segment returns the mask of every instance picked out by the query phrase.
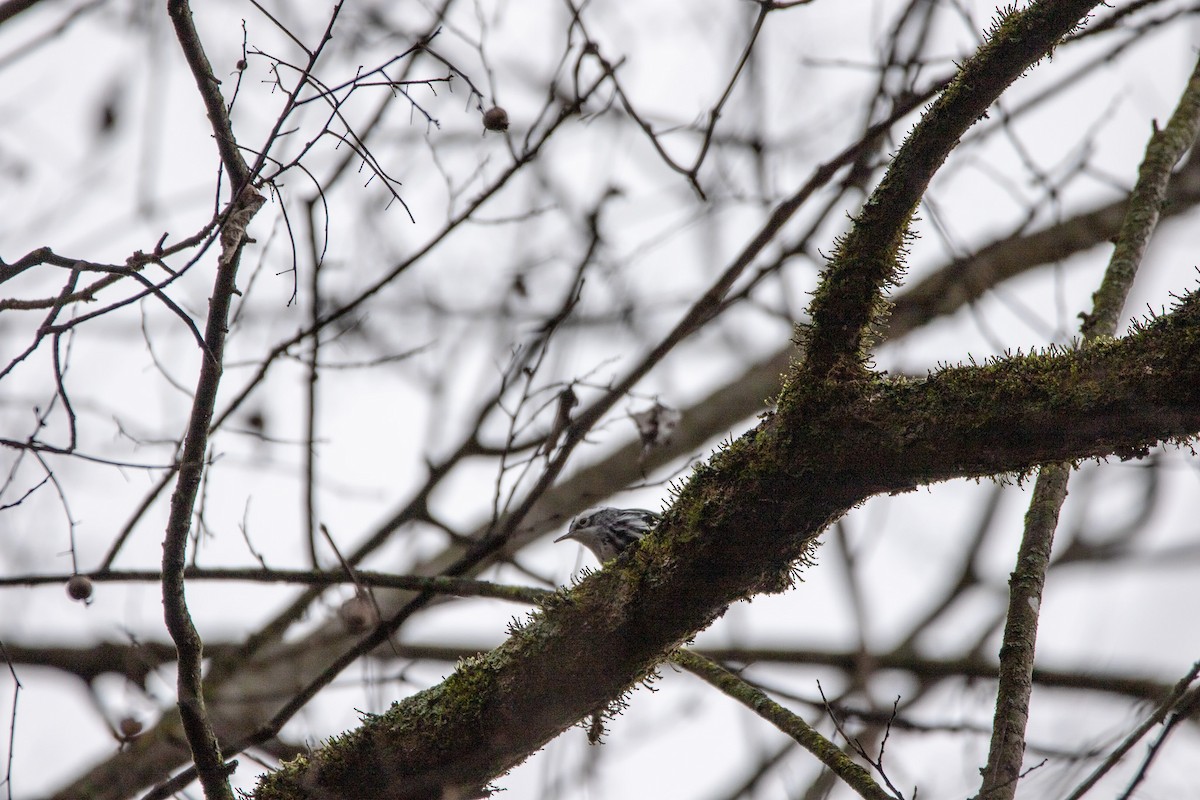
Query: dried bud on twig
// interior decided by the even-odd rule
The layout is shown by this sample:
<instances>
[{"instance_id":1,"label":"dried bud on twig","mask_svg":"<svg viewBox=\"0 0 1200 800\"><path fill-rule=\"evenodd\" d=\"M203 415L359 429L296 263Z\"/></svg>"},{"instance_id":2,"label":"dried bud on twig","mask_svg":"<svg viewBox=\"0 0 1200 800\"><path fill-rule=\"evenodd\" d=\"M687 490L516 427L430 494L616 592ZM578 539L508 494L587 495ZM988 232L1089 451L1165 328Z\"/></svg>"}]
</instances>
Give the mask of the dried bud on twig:
<instances>
[{"instance_id":1,"label":"dried bud on twig","mask_svg":"<svg viewBox=\"0 0 1200 800\"><path fill-rule=\"evenodd\" d=\"M483 124L485 129L489 131L506 131L509 126L509 120L507 112L503 107L495 106L486 111L483 115Z\"/></svg>"},{"instance_id":2,"label":"dried bud on twig","mask_svg":"<svg viewBox=\"0 0 1200 800\"><path fill-rule=\"evenodd\" d=\"M378 623L379 619L377 611L369 598L363 595L356 595L343 603L338 612L343 625L348 633L355 634L364 633Z\"/></svg>"},{"instance_id":3,"label":"dried bud on twig","mask_svg":"<svg viewBox=\"0 0 1200 800\"><path fill-rule=\"evenodd\" d=\"M654 405L647 410L629 415L636 425L642 444L643 456L651 449L667 445L682 419L682 413L677 409L666 406L656 400Z\"/></svg>"},{"instance_id":4,"label":"dried bud on twig","mask_svg":"<svg viewBox=\"0 0 1200 800\"><path fill-rule=\"evenodd\" d=\"M536 453L549 455L557 445L560 438L571 422L571 411L580 403L572 387L568 386L558 395L558 406L555 419L551 429Z\"/></svg>"},{"instance_id":5,"label":"dried bud on twig","mask_svg":"<svg viewBox=\"0 0 1200 800\"><path fill-rule=\"evenodd\" d=\"M66 587L69 597L74 600L81 601L87 601L92 597L93 591L93 583L88 577L81 575L74 575L69 580Z\"/></svg>"}]
</instances>

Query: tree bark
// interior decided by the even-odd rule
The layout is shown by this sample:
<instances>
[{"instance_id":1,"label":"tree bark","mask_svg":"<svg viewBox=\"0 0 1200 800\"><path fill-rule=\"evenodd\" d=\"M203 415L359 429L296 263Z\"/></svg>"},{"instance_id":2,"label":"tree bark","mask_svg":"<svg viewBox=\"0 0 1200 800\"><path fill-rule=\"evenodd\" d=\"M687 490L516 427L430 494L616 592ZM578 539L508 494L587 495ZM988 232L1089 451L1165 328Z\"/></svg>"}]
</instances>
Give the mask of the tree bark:
<instances>
[{"instance_id":1,"label":"tree bark","mask_svg":"<svg viewBox=\"0 0 1200 800\"><path fill-rule=\"evenodd\" d=\"M673 650L715 620L735 600L786 589L796 568L809 560L817 534L831 521L874 494L904 492L935 481L1025 471L1041 463L1110 456L1135 457L1162 440L1181 440L1200 430L1200 299L1189 294L1175 311L1123 339L1076 351L1013 357L980 366L946 369L922 381L872 379L856 384L788 384L776 412L698 469L657 532L570 591L558 594L493 652L465 663L443 683L409 698L307 758L292 762L260 783L257 798L342 797L419 798L472 796L568 727L646 679Z\"/></svg>"}]
</instances>

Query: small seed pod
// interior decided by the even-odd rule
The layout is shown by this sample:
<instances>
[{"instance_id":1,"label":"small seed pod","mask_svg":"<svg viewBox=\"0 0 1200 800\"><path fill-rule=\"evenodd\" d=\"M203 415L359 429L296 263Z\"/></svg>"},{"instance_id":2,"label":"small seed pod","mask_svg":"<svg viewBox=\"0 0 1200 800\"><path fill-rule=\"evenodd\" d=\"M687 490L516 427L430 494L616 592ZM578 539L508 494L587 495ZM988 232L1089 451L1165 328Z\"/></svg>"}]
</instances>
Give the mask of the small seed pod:
<instances>
[{"instance_id":1,"label":"small seed pod","mask_svg":"<svg viewBox=\"0 0 1200 800\"><path fill-rule=\"evenodd\" d=\"M509 126L509 120L507 111L503 107L495 106L486 111L483 116L483 124L485 129L491 131L506 131Z\"/></svg>"},{"instance_id":2,"label":"small seed pod","mask_svg":"<svg viewBox=\"0 0 1200 800\"><path fill-rule=\"evenodd\" d=\"M74 575L69 580L66 587L69 597L78 601L86 601L90 599L93 593L93 583L89 578L83 575Z\"/></svg>"},{"instance_id":3,"label":"small seed pod","mask_svg":"<svg viewBox=\"0 0 1200 800\"><path fill-rule=\"evenodd\" d=\"M143 730L143 724L137 719L133 717L124 717L119 721L118 726L119 731L122 737L126 739L131 739L139 735Z\"/></svg>"},{"instance_id":4,"label":"small seed pod","mask_svg":"<svg viewBox=\"0 0 1200 800\"><path fill-rule=\"evenodd\" d=\"M348 633L355 634L362 634L378 623L378 615L373 604L367 597L359 595L345 601L340 608L338 613L343 625Z\"/></svg>"}]
</instances>

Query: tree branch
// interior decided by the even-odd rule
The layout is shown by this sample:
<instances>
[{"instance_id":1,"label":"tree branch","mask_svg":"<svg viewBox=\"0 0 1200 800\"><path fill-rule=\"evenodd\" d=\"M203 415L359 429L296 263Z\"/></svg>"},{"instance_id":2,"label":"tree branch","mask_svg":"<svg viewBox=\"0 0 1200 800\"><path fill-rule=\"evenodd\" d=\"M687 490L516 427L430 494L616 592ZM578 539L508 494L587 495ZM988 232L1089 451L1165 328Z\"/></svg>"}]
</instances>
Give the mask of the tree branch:
<instances>
[{"instance_id":1,"label":"tree branch","mask_svg":"<svg viewBox=\"0 0 1200 800\"><path fill-rule=\"evenodd\" d=\"M444 683L409 698L309 758L294 762L262 781L257 797L344 797L419 798L477 791L588 713L607 704L647 675L679 645L712 622L732 601L788 587L794 562L804 560L822 527L873 494L907 491L933 481L1025 470L1040 463L1111 455L1137 456L1162 439L1182 440L1200 430L1200 299L1189 295L1176 310L1124 340L1076 352L1008 358L983 366L947 369L921 381L877 381L868 392L792 383L783 396L780 410L698 469L657 532L604 569L545 602L537 615L488 656L466 662Z\"/></svg>"},{"instance_id":2,"label":"tree branch","mask_svg":"<svg viewBox=\"0 0 1200 800\"><path fill-rule=\"evenodd\" d=\"M858 794L867 800L895 800L871 776L869 772L857 763L828 739L810 726L800 717L774 701L761 690L747 683L715 662L688 649L679 649L672 658L677 664L739 702L792 738L829 768Z\"/></svg>"},{"instance_id":3,"label":"tree branch","mask_svg":"<svg viewBox=\"0 0 1200 800\"><path fill-rule=\"evenodd\" d=\"M247 238L246 227L265 199L249 186L251 172L238 151L218 84L198 36L186 0L171 0L167 6L179 41L205 105L223 163L234 185L229 214L221 232L221 245L204 337L205 351L198 378L163 543L162 590L165 623L178 651L177 700L183 727L206 797L210 800L233 800L227 768L205 706L202 675L203 643L190 617L185 594L186 551L195 503L203 471L209 431L221 377L227 326L241 253Z\"/></svg>"},{"instance_id":4,"label":"tree branch","mask_svg":"<svg viewBox=\"0 0 1200 800\"><path fill-rule=\"evenodd\" d=\"M205 106L223 166L229 174L235 195L237 191L249 183L251 172L238 149L226 108L224 99L219 89L220 82L214 74L194 24L188 0L169 0L167 9L183 52Z\"/></svg>"},{"instance_id":5,"label":"tree branch","mask_svg":"<svg viewBox=\"0 0 1200 800\"><path fill-rule=\"evenodd\" d=\"M1020 12L1004 13L974 57L968 60L938 99L928 109L900 149L883 180L868 199L850 232L840 241L810 305L812 324L806 336L805 370L812 379L820 381L836 371L848 376L860 374L866 357L868 328L886 318L883 290L898 281L909 221L934 174L963 134L1013 81L1049 52L1097 3L1093 0L1043 0Z\"/></svg>"}]
</instances>

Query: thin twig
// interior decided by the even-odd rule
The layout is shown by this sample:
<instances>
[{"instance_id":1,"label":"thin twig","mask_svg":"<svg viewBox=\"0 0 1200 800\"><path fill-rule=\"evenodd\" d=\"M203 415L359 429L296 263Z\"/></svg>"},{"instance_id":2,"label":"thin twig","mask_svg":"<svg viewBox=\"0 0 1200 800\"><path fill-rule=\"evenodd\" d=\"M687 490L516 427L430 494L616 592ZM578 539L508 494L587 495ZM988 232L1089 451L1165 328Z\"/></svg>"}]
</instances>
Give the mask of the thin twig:
<instances>
[{"instance_id":1,"label":"thin twig","mask_svg":"<svg viewBox=\"0 0 1200 800\"><path fill-rule=\"evenodd\" d=\"M804 720L771 699L766 694L713 661L688 649L679 649L672 657L672 661L744 705L782 731L815 756L858 794L868 800L895 800L895 796L891 795L875 782L868 771L854 761L831 741L807 724Z\"/></svg>"},{"instance_id":2,"label":"thin twig","mask_svg":"<svg viewBox=\"0 0 1200 800\"><path fill-rule=\"evenodd\" d=\"M1190 686L1200 675L1200 661L1196 661L1192 666L1188 673L1178 681L1169 696L1164 699L1151 715L1129 734L1097 768L1063 800L1079 800L1106 774L1115 766L1136 743L1152 728L1163 721L1168 713L1174 708L1187 693Z\"/></svg>"}]
</instances>

